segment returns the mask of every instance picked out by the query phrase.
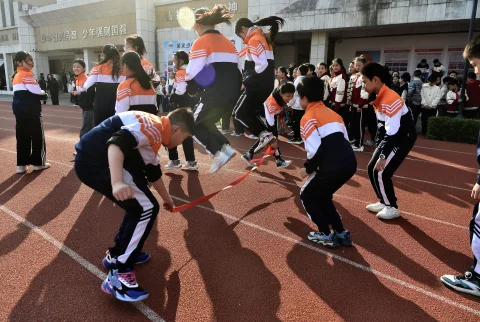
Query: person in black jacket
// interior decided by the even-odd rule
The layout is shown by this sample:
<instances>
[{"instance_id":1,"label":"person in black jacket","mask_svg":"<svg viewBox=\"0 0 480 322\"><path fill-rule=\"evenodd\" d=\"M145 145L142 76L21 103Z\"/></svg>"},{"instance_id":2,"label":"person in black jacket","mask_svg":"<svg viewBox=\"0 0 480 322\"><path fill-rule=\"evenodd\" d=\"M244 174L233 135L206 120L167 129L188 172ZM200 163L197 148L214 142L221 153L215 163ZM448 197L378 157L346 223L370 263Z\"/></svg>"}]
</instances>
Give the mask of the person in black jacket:
<instances>
[{"instance_id":1,"label":"person in black jacket","mask_svg":"<svg viewBox=\"0 0 480 322\"><path fill-rule=\"evenodd\" d=\"M78 59L73 62L73 69L75 76L75 85L74 89L72 93L77 100L78 104L82 110L82 123L80 131L80 138L85 134L89 132L94 126L94 119L93 106L95 95L95 87L91 87L87 90L83 87L87 79L85 72L86 64L82 59Z\"/></svg>"},{"instance_id":2,"label":"person in black jacket","mask_svg":"<svg viewBox=\"0 0 480 322\"><path fill-rule=\"evenodd\" d=\"M47 84L45 80L43 72L42 74L41 72L40 77L38 83L41 89L41 90L46 91L47 89ZM46 101L43 101L43 104L46 104Z\"/></svg>"},{"instance_id":3,"label":"person in black jacket","mask_svg":"<svg viewBox=\"0 0 480 322\"><path fill-rule=\"evenodd\" d=\"M52 103L52 105L59 105L59 86L58 82L52 74L48 74L47 77L47 90L51 91L50 92Z\"/></svg>"}]
</instances>

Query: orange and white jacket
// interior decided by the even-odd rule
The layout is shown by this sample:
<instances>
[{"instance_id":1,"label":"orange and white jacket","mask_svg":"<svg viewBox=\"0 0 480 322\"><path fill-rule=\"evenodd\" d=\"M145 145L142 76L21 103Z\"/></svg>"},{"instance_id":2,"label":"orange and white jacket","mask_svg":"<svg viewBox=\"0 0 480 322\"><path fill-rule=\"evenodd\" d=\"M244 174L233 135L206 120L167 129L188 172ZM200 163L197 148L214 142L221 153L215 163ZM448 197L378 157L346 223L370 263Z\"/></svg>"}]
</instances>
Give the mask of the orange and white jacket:
<instances>
[{"instance_id":1,"label":"orange and white jacket","mask_svg":"<svg viewBox=\"0 0 480 322\"><path fill-rule=\"evenodd\" d=\"M82 162L87 162L94 165L108 168L108 145L115 144L121 149L125 156L125 161L131 169L136 169L143 170L149 182L156 182L162 175L159 162L158 153L162 145L166 146L170 143L171 133L171 124L168 117L161 117L148 113L137 111L130 111L118 114L108 119L100 126L95 127L86 135L84 135L76 145L77 153L77 161Z\"/></svg>"},{"instance_id":2,"label":"orange and white jacket","mask_svg":"<svg viewBox=\"0 0 480 322\"><path fill-rule=\"evenodd\" d=\"M273 90L272 94L268 98L264 103L265 113L266 122L269 127L274 127L276 131L275 122L275 116L279 114L283 111L286 104L280 95L280 88L278 87ZM274 136L278 136L278 134Z\"/></svg>"},{"instance_id":3,"label":"orange and white jacket","mask_svg":"<svg viewBox=\"0 0 480 322\"><path fill-rule=\"evenodd\" d=\"M152 86L148 89L143 88L137 80L133 77L129 77L118 86L116 102L115 109L116 114L123 112L134 110L139 111L143 111L148 113L157 114L158 112L156 101L156 94Z\"/></svg>"},{"instance_id":4,"label":"orange and white jacket","mask_svg":"<svg viewBox=\"0 0 480 322\"><path fill-rule=\"evenodd\" d=\"M204 34L193 43L189 55L189 63L186 69L185 81L187 82L187 93L192 95L198 92L203 102L210 100L223 102L238 99L241 86L241 76L239 63L240 59L232 42L216 30L207 30Z\"/></svg>"},{"instance_id":5,"label":"orange and white jacket","mask_svg":"<svg viewBox=\"0 0 480 322\"><path fill-rule=\"evenodd\" d=\"M250 27L243 43L247 45L247 49L245 57L244 74L243 84L247 90L273 90L275 75L274 68L274 59L273 48L267 41L262 29L257 27Z\"/></svg>"},{"instance_id":6,"label":"orange and white jacket","mask_svg":"<svg viewBox=\"0 0 480 322\"><path fill-rule=\"evenodd\" d=\"M357 162L352 148L349 142L347 131L341 116L325 106L322 102L311 102L307 107L300 123L300 127L301 135L305 145L305 149L307 153L307 159L304 165L309 175L314 172L321 173L330 173L336 170L342 169Z\"/></svg>"},{"instance_id":7,"label":"orange and white jacket","mask_svg":"<svg viewBox=\"0 0 480 322\"><path fill-rule=\"evenodd\" d=\"M178 107L189 107L190 103L189 97L186 93L186 89L187 85L185 80L186 72L187 65L182 65L175 75L174 83L171 96L169 101L176 103Z\"/></svg>"},{"instance_id":8,"label":"orange and white jacket","mask_svg":"<svg viewBox=\"0 0 480 322\"><path fill-rule=\"evenodd\" d=\"M377 142L378 140L379 142L376 148L381 149L381 153L387 158L389 157L390 153L394 152L402 140L409 138L413 139L416 138L416 134L413 122L413 116L403 100L397 93L383 84L375 100L370 103L374 108L378 122Z\"/></svg>"},{"instance_id":9,"label":"orange and white jacket","mask_svg":"<svg viewBox=\"0 0 480 322\"><path fill-rule=\"evenodd\" d=\"M13 113L15 114L16 118L33 118L40 117L42 111L41 104L41 100L46 100L48 95L40 87L36 80L32 71L19 66L13 80L13 88L14 92L12 106Z\"/></svg>"}]
</instances>

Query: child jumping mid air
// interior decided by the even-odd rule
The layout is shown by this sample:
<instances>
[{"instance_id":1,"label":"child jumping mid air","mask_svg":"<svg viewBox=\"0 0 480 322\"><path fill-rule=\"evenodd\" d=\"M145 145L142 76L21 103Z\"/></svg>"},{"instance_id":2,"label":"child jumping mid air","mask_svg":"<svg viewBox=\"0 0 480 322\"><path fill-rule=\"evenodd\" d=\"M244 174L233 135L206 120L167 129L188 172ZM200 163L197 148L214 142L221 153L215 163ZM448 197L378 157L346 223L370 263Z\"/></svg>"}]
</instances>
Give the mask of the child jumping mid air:
<instances>
[{"instance_id":1,"label":"child jumping mid air","mask_svg":"<svg viewBox=\"0 0 480 322\"><path fill-rule=\"evenodd\" d=\"M301 172L302 178L308 177L299 194L309 218L318 226L319 232L310 232L307 237L310 241L328 247L347 246L352 244L349 231L344 229L342 222L333 202L333 194L345 184L356 173L357 163L353 150L350 144L346 128L341 116L334 112L323 104L323 81L315 76L303 79L297 87L302 107L306 110L301 122L301 131L307 154L307 159Z\"/></svg>"},{"instance_id":2,"label":"child jumping mid air","mask_svg":"<svg viewBox=\"0 0 480 322\"><path fill-rule=\"evenodd\" d=\"M379 201L366 207L369 211L377 213L377 218L384 219L393 219L400 216L397 204L397 199L395 195L392 179L395 172L400 166L414 145L416 140L416 134L413 122L413 117L410 111L397 93L386 86L385 82L388 76L383 66L376 63L368 63L363 67L362 72L365 89L370 95L376 94L376 99L370 103L374 107L378 122L377 139L377 147L368 165L368 174L372 185Z\"/></svg>"},{"instance_id":3,"label":"child jumping mid air","mask_svg":"<svg viewBox=\"0 0 480 322\"><path fill-rule=\"evenodd\" d=\"M123 112L108 119L83 136L76 146L75 170L80 181L106 197L126 211L118 233L114 239L115 245L108 250L102 264L109 269L108 276L102 284L102 290L122 301L134 302L146 299L149 293L137 284L133 265L146 262L151 256L141 250L152 228L160 208L157 200L148 187L150 182L162 199L167 210L171 210L174 204L161 178L162 174L157 153L162 145L171 148L180 144L194 132L194 120L191 111L184 109L178 109L164 118L148 113L136 111Z\"/></svg>"}]
</instances>

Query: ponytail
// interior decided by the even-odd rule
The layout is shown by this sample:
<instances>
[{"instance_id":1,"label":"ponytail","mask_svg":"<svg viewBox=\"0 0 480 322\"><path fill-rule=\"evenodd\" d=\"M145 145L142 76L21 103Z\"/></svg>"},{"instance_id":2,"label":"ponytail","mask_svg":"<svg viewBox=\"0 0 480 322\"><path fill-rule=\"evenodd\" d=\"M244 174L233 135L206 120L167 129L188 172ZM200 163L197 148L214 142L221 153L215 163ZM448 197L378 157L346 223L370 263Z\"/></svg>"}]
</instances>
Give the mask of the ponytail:
<instances>
[{"instance_id":1,"label":"ponytail","mask_svg":"<svg viewBox=\"0 0 480 322\"><path fill-rule=\"evenodd\" d=\"M139 54L135 52L126 52L122 57L122 64L128 65L128 67L134 74L135 79L138 81L142 88L147 89L153 88L150 80L150 76L146 73L141 64L141 60Z\"/></svg>"},{"instance_id":2,"label":"ponytail","mask_svg":"<svg viewBox=\"0 0 480 322\"><path fill-rule=\"evenodd\" d=\"M194 16L195 14L195 23L205 26L213 26L222 23L226 23L227 25L231 25L231 21L230 21L233 17L233 15L228 9L225 5L215 5L213 9L209 10L205 8L201 8L196 10Z\"/></svg>"},{"instance_id":3,"label":"ponytail","mask_svg":"<svg viewBox=\"0 0 480 322\"><path fill-rule=\"evenodd\" d=\"M111 75L113 79L118 78L120 75L121 70L120 61L120 55L116 46L109 44L108 44L103 47L102 53L103 51L104 58L99 62L96 64L99 65L104 64L111 60L112 62L112 71Z\"/></svg>"},{"instance_id":4,"label":"ponytail","mask_svg":"<svg viewBox=\"0 0 480 322\"><path fill-rule=\"evenodd\" d=\"M250 28L254 26L265 27L270 26L269 33L265 34L267 42L269 45L273 46L277 35L281 27L283 27L285 23L285 19L275 16L270 16L265 18L260 19L253 22L247 18L240 18L237 22L235 26L235 32L238 36L241 32L243 27Z\"/></svg>"}]
</instances>

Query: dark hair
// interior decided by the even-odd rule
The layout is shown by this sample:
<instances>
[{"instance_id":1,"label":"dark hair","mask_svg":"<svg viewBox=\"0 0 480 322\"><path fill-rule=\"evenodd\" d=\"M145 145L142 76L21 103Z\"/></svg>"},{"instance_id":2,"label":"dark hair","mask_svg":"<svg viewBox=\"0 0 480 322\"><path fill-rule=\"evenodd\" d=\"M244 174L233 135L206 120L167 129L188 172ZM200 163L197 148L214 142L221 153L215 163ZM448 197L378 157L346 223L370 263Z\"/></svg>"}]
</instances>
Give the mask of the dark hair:
<instances>
[{"instance_id":1,"label":"dark hair","mask_svg":"<svg viewBox=\"0 0 480 322\"><path fill-rule=\"evenodd\" d=\"M298 70L299 70L301 75L304 76L306 76L309 70L308 65L305 64L300 66L299 65Z\"/></svg>"},{"instance_id":2,"label":"dark hair","mask_svg":"<svg viewBox=\"0 0 480 322\"><path fill-rule=\"evenodd\" d=\"M295 87L293 83L289 82L286 83L281 85L279 89L281 94L291 93L295 93Z\"/></svg>"},{"instance_id":3,"label":"dark hair","mask_svg":"<svg viewBox=\"0 0 480 322\"><path fill-rule=\"evenodd\" d=\"M401 75L401 79L402 79L407 83L411 81L411 77L410 73L406 72Z\"/></svg>"},{"instance_id":4,"label":"dark hair","mask_svg":"<svg viewBox=\"0 0 480 322\"><path fill-rule=\"evenodd\" d=\"M20 51L16 53L13 60L14 60L14 72L12 76L12 81L15 76L17 72L17 66L18 68L17 62L22 62L29 58L33 61L33 57L32 56L29 52L25 51Z\"/></svg>"},{"instance_id":5,"label":"dark hair","mask_svg":"<svg viewBox=\"0 0 480 322\"><path fill-rule=\"evenodd\" d=\"M367 62L366 58L363 54L361 55L357 57L356 57L354 61L359 61L363 63L365 65Z\"/></svg>"},{"instance_id":6,"label":"dark hair","mask_svg":"<svg viewBox=\"0 0 480 322\"><path fill-rule=\"evenodd\" d=\"M182 50L179 50L174 53L175 58L176 56L177 58L177 60L181 60L185 63L183 64L188 64L189 62L189 56L186 52Z\"/></svg>"},{"instance_id":7,"label":"dark hair","mask_svg":"<svg viewBox=\"0 0 480 322\"><path fill-rule=\"evenodd\" d=\"M116 46L110 44L106 44L103 48L102 52L104 56L104 58L99 62L96 64L99 65L104 64L111 60L112 60L112 72L111 74L112 78L117 78L119 77L121 72L120 59L120 55Z\"/></svg>"},{"instance_id":8,"label":"dark hair","mask_svg":"<svg viewBox=\"0 0 480 322\"><path fill-rule=\"evenodd\" d=\"M306 97L308 102L313 102L322 101L324 96L324 82L317 77L312 76L308 76L300 81L296 89L300 98Z\"/></svg>"},{"instance_id":9,"label":"dark hair","mask_svg":"<svg viewBox=\"0 0 480 322\"><path fill-rule=\"evenodd\" d=\"M332 65L335 62L339 64L340 65L342 70L345 75L347 74L346 70L344 66L343 61L341 58L334 58L332 61Z\"/></svg>"},{"instance_id":10,"label":"dark hair","mask_svg":"<svg viewBox=\"0 0 480 322\"><path fill-rule=\"evenodd\" d=\"M427 78L427 82L436 82L437 80L437 76L434 76L433 74L431 75Z\"/></svg>"},{"instance_id":11,"label":"dark hair","mask_svg":"<svg viewBox=\"0 0 480 322\"><path fill-rule=\"evenodd\" d=\"M195 131L195 123L193 114L191 109L189 108L177 108L177 109L171 112L167 115L172 125L175 125L180 127L182 131L183 132L187 132L191 134L192 135L194 135Z\"/></svg>"},{"instance_id":12,"label":"dark hair","mask_svg":"<svg viewBox=\"0 0 480 322\"><path fill-rule=\"evenodd\" d=\"M480 58L480 36L477 36L468 43L465 48L463 54L463 58L466 59L470 60L473 58Z\"/></svg>"},{"instance_id":13,"label":"dark hair","mask_svg":"<svg viewBox=\"0 0 480 322\"><path fill-rule=\"evenodd\" d=\"M415 70L413 75L415 76L413 77L421 77L422 73L420 70Z\"/></svg>"},{"instance_id":14,"label":"dark hair","mask_svg":"<svg viewBox=\"0 0 480 322\"><path fill-rule=\"evenodd\" d=\"M435 59L434 58L433 63L439 63L441 62L437 59Z\"/></svg>"},{"instance_id":15,"label":"dark hair","mask_svg":"<svg viewBox=\"0 0 480 322\"><path fill-rule=\"evenodd\" d=\"M422 59L421 62L422 63L427 63L427 60L426 59Z\"/></svg>"},{"instance_id":16,"label":"dark hair","mask_svg":"<svg viewBox=\"0 0 480 322\"><path fill-rule=\"evenodd\" d=\"M456 86L460 87L460 84L458 80L452 79L453 80L449 81L448 85L458 85Z\"/></svg>"},{"instance_id":17,"label":"dark hair","mask_svg":"<svg viewBox=\"0 0 480 322\"><path fill-rule=\"evenodd\" d=\"M138 81L142 88L147 89L153 88L151 83L149 75L146 73L141 64L141 59L138 53L134 52L126 52L122 57L122 64L127 65L129 69L133 72L134 78Z\"/></svg>"},{"instance_id":18,"label":"dark hair","mask_svg":"<svg viewBox=\"0 0 480 322\"><path fill-rule=\"evenodd\" d=\"M83 70L84 69L86 68L86 64L85 64L84 60L80 59L75 59L73 62L73 64L77 63L82 66Z\"/></svg>"},{"instance_id":19,"label":"dark hair","mask_svg":"<svg viewBox=\"0 0 480 322\"><path fill-rule=\"evenodd\" d=\"M309 70L314 72L316 68L315 65L311 64L307 64L307 65L309 69Z\"/></svg>"},{"instance_id":20,"label":"dark hair","mask_svg":"<svg viewBox=\"0 0 480 322\"><path fill-rule=\"evenodd\" d=\"M374 77L378 77L381 81L383 83L385 83L390 79L390 75L386 69L381 64L370 62L365 65L362 69L361 74L368 78L368 79L373 80Z\"/></svg>"},{"instance_id":21,"label":"dark hair","mask_svg":"<svg viewBox=\"0 0 480 322\"><path fill-rule=\"evenodd\" d=\"M453 73L453 74L457 75L459 74L455 71L451 71L450 73L449 71L449 75Z\"/></svg>"},{"instance_id":22,"label":"dark hair","mask_svg":"<svg viewBox=\"0 0 480 322\"><path fill-rule=\"evenodd\" d=\"M454 79L448 76L444 78L443 79L443 83L449 85L451 82L456 81Z\"/></svg>"},{"instance_id":23,"label":"dark hair","mask_svg":"<svg viewBox=\"0 0 480 322\"><path fill-rule=\"evenodd\" d=\"M230 21L233 17L233 15L228 9L225 5L215 5L213 9L209 10L206 8L201 8L196 10L194 16L195 14L195 23L206 26L211 26L216 25L222 23L226 23L227 25L231 25L231 21Z\"/></svg>"},{"instance_id":24,"label":"dark hair","mask_svg":"<svg viewBox=\"0 0 480 322\"><path fill-rule=\"evenodd\" d=\"M147 53L145 45L143 40L139 35L135 34L134 34L127 37L126 40L131 46L135 48L136 46L136 51L140 56L141 57L145 55Z\"/></svg>"},{"instance_id":25,"label":"dark hair","mask_svg":"<svg viewBox=\"0 0 480 322\"><path fill-rule=\"evenodd\" d=\"M476 79L476 74L473 72L469 72L467 76L468 78L472 79Z\"/></svg>"},{"instance_id":26,"label":"dark hair","mask_svg":"<svg viewBox=\"0 0 480 322\"><path fill-rule=\"evenodd\" d=\"M287 75L287 69L284 67L282 66L278 68L279 71L286 75Z\"/></svg>"},{"instance_id":27,"label":"dark hair","mask_svg":"<svg viewBox=\"0 0 480 322\"><path fill-rule=\"evenodd\" d=\"M285 19L275 16L270 16L265 18L260 19L253 22L247 18L241 18L236 22L235 29L235 34L238 36L242 30L242 27L250 28L254 26L259 26L261 27L266 26L270 27L268 34L265 35L267 43L273 46L277 35L281 27L283 27L285 23Z\"/></svg>"}]
</instances>

